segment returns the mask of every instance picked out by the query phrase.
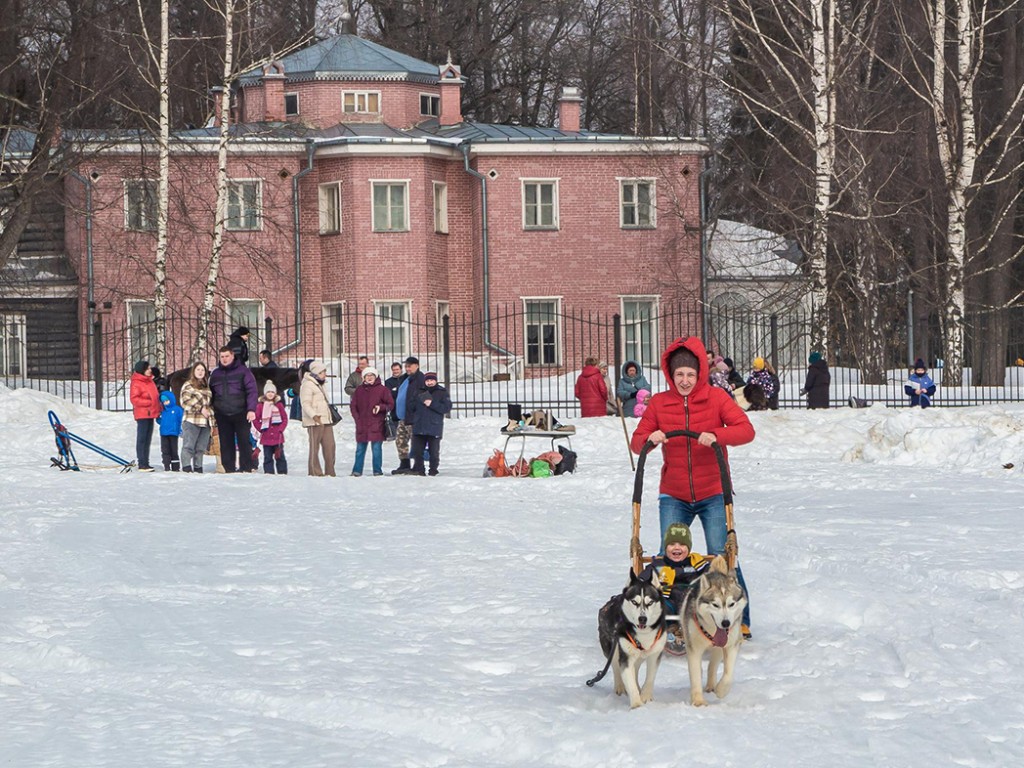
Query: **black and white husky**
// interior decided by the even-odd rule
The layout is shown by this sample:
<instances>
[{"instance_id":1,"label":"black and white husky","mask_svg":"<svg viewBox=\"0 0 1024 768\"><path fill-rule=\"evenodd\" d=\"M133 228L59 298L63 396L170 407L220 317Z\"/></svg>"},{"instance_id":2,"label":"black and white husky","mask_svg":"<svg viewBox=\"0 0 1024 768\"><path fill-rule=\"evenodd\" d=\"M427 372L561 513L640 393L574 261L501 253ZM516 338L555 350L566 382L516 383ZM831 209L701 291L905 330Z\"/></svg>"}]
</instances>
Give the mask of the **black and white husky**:
<instances>
[{"instance_id":1,"label":"black and white husky","mask_svg":"<svg viewBox=\"0 0 1024 768\"><path fill-rule=\"evenodd\" d=\"M707 704L702 692L702 661L704 654L711 651L704 693L714 691L718 698L724 698L732 687L735 663L742 640L742 615L747 602L746 594L740 585L735 570L729 570L724 557L714 557L710 568L687 593L680 610L679 622L686 647L690 681L691 701L692 706L703 706ZM724 668L721 679L716 684L717 668L721 662Z\"/></svg>"},{"instance_id":2,"label":"black and white husky","mask_svg":"<svg viewBox=\"0 0 1024 768\"><path fill-rule=\"evenodd\" d=\"M652 700L655 678L667 638L666 617L660 583L655 573L650 581L640 579L631 571L630 580L621 594L611 598L599 612L599 640L604 654L614 673L614 690L617 695L628 693L631 708L636 708ZM643 689L639 684L640 667L645 661L647 666Z\"/></svg>"}]
</instances>

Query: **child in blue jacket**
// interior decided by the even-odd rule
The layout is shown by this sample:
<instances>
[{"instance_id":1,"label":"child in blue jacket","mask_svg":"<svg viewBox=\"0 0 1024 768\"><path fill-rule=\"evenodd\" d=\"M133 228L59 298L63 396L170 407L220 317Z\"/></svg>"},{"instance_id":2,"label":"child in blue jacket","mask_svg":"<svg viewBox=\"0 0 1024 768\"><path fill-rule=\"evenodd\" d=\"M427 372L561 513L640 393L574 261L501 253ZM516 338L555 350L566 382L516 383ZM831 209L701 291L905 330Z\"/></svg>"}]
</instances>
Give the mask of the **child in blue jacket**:
<instances>
[{"instance_id":1,"label":"child in blue jacket","mask_svg":"<svg viewBox=\"0 0 1024 768\"><path fill-rule=\"evenodd\" d=\"M181 435L184 412L182 407L178 405L174 393L168 389L160 394L160 401L163 409L159 418L162 460L165 471L180 472L180 464L178 448L179 435Z\"/></svg>"},{"instance_id":2,"label":"child in blue jacket","mask_svg":"<svg viewBox=\"0 0 1024 768\"><path fill-rule=\"evenodd\" d=\"M910 407L919 406L923 408L929 407L936 390L936 385L928 374L927 369L922 359L918 358L915 362L913 371L904 387L906 393L910 398Z\"/></svg>"}]
</instances>

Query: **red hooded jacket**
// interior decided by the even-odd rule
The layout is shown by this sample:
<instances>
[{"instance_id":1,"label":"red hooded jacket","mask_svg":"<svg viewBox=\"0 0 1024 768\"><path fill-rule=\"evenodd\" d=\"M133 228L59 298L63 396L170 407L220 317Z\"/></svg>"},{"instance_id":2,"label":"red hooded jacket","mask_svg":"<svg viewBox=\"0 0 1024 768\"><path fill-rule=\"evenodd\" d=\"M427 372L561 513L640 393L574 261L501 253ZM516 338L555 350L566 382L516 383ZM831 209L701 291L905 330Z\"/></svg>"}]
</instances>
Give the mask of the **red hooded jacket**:
<instances>
[{"instance_id":1,"label":"red hooded jacket","mask_svg":"<svg viewBox=\"0 0 1024 768\"><path fill-rule=\"evenodd\" d=\"M593 365L585 365L575 384L575 397L580 401L582 417L592 417L605 416L607 412L605 405L608 395L607 385L599 368Z\"/></svg>"},{"instance_id":2,"label":"red hooded jacket","mask_svg":"<svg viewBox=\"0 0 1024 768\"><path fill-rule=\"evenodd\" d=\"M133 415L136 420L154 419L161 415L162 408L159 398L159 393L152 377L144 374L133 372L130 381L130 401L133 407Z\"/></svg>"},{"instance_id":3,"label":"red hooded jacket","mask_svg":"<svg viewBox=\"0 0 1024 768\"><path fill-rule=\"evenodd\" d=\"M724 390L710 385L706 350L699 338L690 336L680 338L670 344L662 356L662 368L670 389L652 396L630 443L633 451L638 454L652 432L659 430L665 432L684 429L699 433L708 432L715 434L718 443L724 447L744 444L752 441L756 433L746 414ZM723 492L715 451L689 438L675 437L662 444L664 459L659 492L689 502L699 501ZM695 355L699 364L697 381L691 393L685 397L676 390L668 365L669 357L677 350L684 347Z\"/></svg>"}]
</instances>

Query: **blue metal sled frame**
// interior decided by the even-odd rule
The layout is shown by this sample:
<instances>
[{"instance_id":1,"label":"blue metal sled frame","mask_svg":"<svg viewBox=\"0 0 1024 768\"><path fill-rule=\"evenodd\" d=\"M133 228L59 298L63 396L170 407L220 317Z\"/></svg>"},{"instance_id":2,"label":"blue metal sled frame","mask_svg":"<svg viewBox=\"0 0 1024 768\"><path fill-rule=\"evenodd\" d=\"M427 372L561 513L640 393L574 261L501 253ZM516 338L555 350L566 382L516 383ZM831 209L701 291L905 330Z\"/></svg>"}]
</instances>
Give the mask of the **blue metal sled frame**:
<instances>
[{"instance_id":1,"label":"blue metal sled frame","mask_svg":"<svg viewBox=\"0 0 1024 768\"><path fill-rule=\"evenodd\" d=\"M128 461L85 439L69 431L60 421L55 412L51 410L48 414L49 422L54 431L59 457L51 457L51 465L59 468L63 471L80 471L81 469L74 455L71 444L76 443L89 449L114 462L121 467L120 473L130 472L135 466L135 461Z\"/></svg>"}]
</instances>

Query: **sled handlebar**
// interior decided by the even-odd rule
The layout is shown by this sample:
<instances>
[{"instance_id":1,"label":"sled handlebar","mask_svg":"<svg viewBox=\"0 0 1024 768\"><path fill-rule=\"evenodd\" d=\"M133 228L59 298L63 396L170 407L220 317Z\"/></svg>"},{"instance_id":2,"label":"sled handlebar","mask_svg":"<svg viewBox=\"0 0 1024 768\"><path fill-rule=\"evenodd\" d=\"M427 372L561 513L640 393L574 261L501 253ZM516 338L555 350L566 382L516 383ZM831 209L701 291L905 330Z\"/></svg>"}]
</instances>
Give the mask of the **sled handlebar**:
<instances>
[{"instance_id":1,"label":"sled handlebar","mask_svg":"<svg viewBox=\"0 0 1024 768\"><path fill-rule=\"evenodd\" d=\"M719 469L723 491L724 502L728 509L733 503L731 478L723 449L719 442L714 442L711 447L715 453ZM642 499L644 471L647 456L657 445L648 439L640 450L635 476L632 501L634 505L639 505ZM688 430L674 430L665 433L666 439L677 437L684 437L694 440L699 439L700 433Z\"/></svg>"}]
</instances>

